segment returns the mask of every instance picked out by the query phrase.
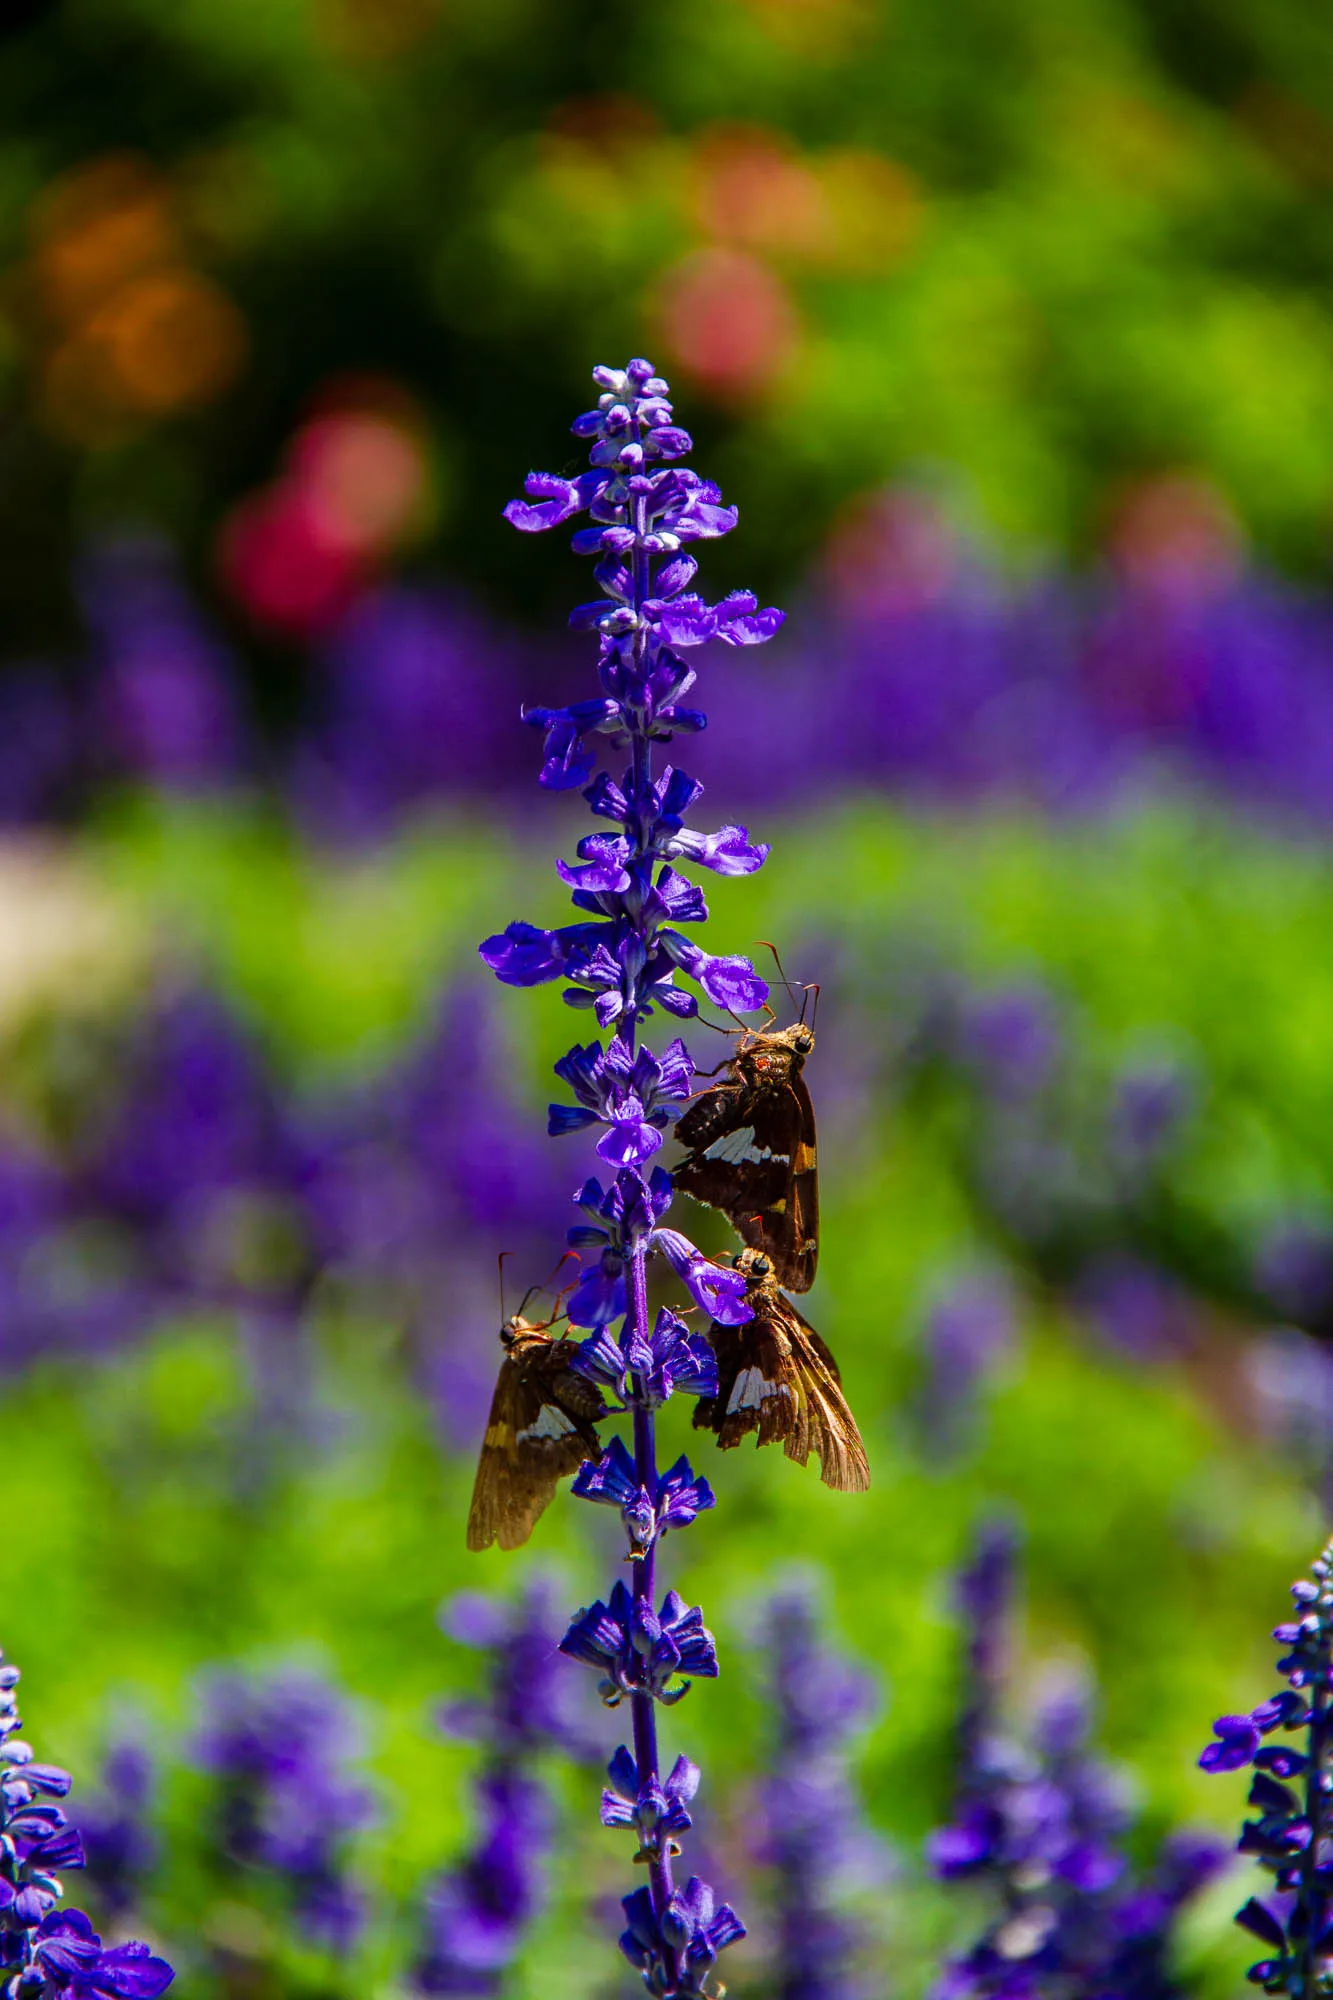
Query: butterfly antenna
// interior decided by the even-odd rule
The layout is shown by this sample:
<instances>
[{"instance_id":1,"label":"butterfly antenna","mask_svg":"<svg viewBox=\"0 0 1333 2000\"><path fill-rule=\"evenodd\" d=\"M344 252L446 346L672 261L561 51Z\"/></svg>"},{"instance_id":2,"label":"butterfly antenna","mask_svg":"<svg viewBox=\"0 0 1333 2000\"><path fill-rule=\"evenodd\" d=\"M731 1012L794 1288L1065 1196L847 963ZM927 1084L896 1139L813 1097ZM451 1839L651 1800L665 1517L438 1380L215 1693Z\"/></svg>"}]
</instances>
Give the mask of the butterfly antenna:
<instances>
[{"instance_id":1,"label":"butterfly antenna","mask_svg":"<svg viewBox=\"0 0 1333 2000\"><path fill-rule=\"evenodd\" d=\"M819 982L808 982L803 989L803 996L799 1018L803 1025L805 1019L806 1007L813 992L814 1002L810 1025L813 1032L817 1018L817 1013L821 988Z\"/></svg>"},{"instance_id":2,"label":"butterfly antenna","mask_svg":"<svg viewBox=\"0 0 1333 2000\"><path fill-rule=\"evenodd\" d=\"M550 1290L563 1267L572 1260L577 1264L581 1261L575 1251L568 1249L561 1257L547 1279L538 1289L542 1291ZM572 1286L565 1289L572 1289Z\"/></svg>"},{"instance_id":3,"label":"butterfly antenna","mask_svg":"<svg viewBox=\"0 0 1333 2000\"><path fill-rule=\"evenodd\" d=\"M714 1032L728 1036L732 1031L717 1023L711 1021L701 1014L697 1014L695 1018L699 1024Z\"/></svg>"},{"instance_id":4,"label":"butterfly antenna","mask_svg":"<svg viewBox=\"0 0 1333 2000\"><path fill-rule=\"evenodd\" d=\"M777 947L770 940L757 940L756 945L770 952L778 969L779 981L787 990L789 998L794 1002L795 989L792 982L787 978Z\"/></svg>"},{"instance_id":5,"label":"butterfly antenna","mask_svg":"<svg viewBox=\"0 0 1333 2000\"><path fill-rule=\"evenodd\" d=\"M513 1253L507 1252L500 1252L497 1261L500 1296L501 1320L502 1325L507 1324L507 1316L505 1312L503 1266L506 1257Z\"/></svg>"},{"instance_id":6,"label":"butterfly antenna","mask_svg":"<svg viewBox=\"0 0 1333 2000\"><path fill-rule=\"evenodd\" d=\"M524 1294L514 1318L521 1321L525 1314L529 1301L543 1289L541 1285L535 1284L530 1286Z\"/></svg>"}]
</instances>

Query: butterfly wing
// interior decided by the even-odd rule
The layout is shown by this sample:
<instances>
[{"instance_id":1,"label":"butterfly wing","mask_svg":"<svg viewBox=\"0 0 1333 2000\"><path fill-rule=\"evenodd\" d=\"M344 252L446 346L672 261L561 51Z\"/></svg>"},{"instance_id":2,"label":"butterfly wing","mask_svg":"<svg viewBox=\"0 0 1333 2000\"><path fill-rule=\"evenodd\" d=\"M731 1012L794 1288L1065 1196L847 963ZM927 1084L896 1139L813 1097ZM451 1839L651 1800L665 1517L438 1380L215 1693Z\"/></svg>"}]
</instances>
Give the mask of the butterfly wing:
<instances>
[{"instance_id":1,"label":"butterfly wing","mask_svg":"<svg viewBox=\"0 0 1333 2000\"><path fill-rule=\"evenodd\" d=\"M870 1484L868 1461L859 1428L842 1389L839 1367L825 1342L794 1306L787 1305L793 1324L790 1335L806 1389L810 1447L820 1455L822 1481L837 1491L866 1491Z\"/></svg>"},{"instance_id":2,"label":"butterfly wing","mask_svg":"<svg viewBox=\"0 0 1333 2000\"><path fill-rule=\"evenodd\" d=\"M497 1541L504 1551L525 1544L561 1478L572 1475L585 1458L599 1456L600 1446L594 1425L607 1410L599 1389L569 1367L577 1348L575 1342L520 1334L501 1363L478 1463L467 1527L467 1546L477 1552Z\"/></svg>"},{"instance_id":3,"label":"butterfly wing","mask_svg":"<svg viewBox=\"0 0 1333 2000\"><path fill-rule=\"evenodd\" d=\"M818 1203L817 1160L813 1104L800 1072L747 1088L725 1081L699 1098L677 1125L676 1137L690 1149L686 1159L672 1169L673 1180L682 1190L725 1214L745 1243L771 1257L781 1282L796 1291L807 1291L814 1280L818 1250Z\"/></svg>"},{"instance_id":4,"label":"butterfly wing","mask_svg":"<svg viewBox=\"0 0 1333 2000\"><path fill-rule=\"evenodd\" d=\"M694 1424L715 1431L720 1449L732 1448L753 1430L759 1446L781 1441L787 1456L804 1466L813 1450L819 1455L823 1482L839 1491L861 1491L869 1486L869 1470L859 1430L841 1389L836 1364L822 1340L774 1286L751 1290L754 1318L740 1327L713 1326L709 1332L718 1359L718 1396L698 1401Z\"/></svg>"},{"instance_id":5,"label":"butterfly wing","mask_svg":"<svg viewBox=\"0 0 1333 2000\"><path fill-rule=\"evenodd\" d=\"M752 1300L756 1316L742 1326L732 1327L714 1323L709 1334L717 1356L719 1388L716 1397L698 1399L693 1424L715 1431L720 1449L731 1449L753 1430L760 1446L782 1440L790 1453L792 1433L799 1429L801 1413L800 1387L793 1364L790 1343L779 1318L764 1310L764 1300Z\"/></svg>"}]
</instances>

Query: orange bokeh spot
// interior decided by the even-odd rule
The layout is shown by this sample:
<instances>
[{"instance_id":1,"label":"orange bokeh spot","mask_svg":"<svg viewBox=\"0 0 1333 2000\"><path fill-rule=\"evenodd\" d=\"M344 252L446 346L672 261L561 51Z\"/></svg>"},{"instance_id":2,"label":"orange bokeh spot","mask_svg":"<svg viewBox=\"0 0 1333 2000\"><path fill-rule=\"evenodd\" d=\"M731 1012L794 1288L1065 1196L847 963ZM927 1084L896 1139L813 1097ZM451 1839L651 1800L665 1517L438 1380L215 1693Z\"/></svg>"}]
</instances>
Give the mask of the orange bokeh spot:
<instances>
[{"instance_id":1,"label":"orange bokeh spot","mask_svg":"<svg viewBox=\"0 0 1333 2000\"><path fill-rule=\"evenodd\" d=\"M88 333L106 346L118 391L128 407L146 414L164 414L208 401L232 380L240 365L246 344L243 321L228 297L209 280L186 269L163 270L121 288L91 323Z\"/></svg>"},{"instance_id":2,"label":"orange bokeh spot","mask_svg":"<svg viewBox=\"0 0 1333 2000\"><path fill-rule=\"evenodd\" d=\"M60 177L42 196L33 210L32 285L56 344L40 361L44 406L55 427L80 444L100 444L121 435L128 425L201 405L231 383L245 354L245 327L236 306L214 282L187 267L172 185L152 164L131 154L114 154L85 164Z\"/></svg>"},{"instance_id":3,"label":"orange bokeh spot","mask_svg":"<svg viewBox=\"0 0 1333 2000\"><path fill-rule=\"evenodd\" d=\"M715 239L747 249L799 256L819 256L832 248L833 218L817 174L797 159L785 136L763 127L731 126L715 128L704 135L695 155L695 212L700 228Z\"/></svg>"},{"instance_id":4,"label":"orange bokeh spot","mask_svg":"<svg viewBox=\"0 0 1333 2000\"><path fill-rule=\"evenodd\" d=\"M703 387L725 398L761 392L787 363L795 347L798 329L795 309L781 280L759 259L738 250L714 248L693 252L665 273L659 282L657 318L662 338L673 359Z\"/></svg>"},{"instance_id":5,"label":"orange bokeh spot","mask_svg":"<svg viewBox=\"0 0 1333 2000\"><path fill-rule=\"evenodd\" d=\"M166 184L149 164L131 155L114 155L76 169L61 177L43 196L34 213L34 265L42 302L53 316L70 324L82 318L125 279L176 258L180 248Z\"/></svg>"}]
</instances>

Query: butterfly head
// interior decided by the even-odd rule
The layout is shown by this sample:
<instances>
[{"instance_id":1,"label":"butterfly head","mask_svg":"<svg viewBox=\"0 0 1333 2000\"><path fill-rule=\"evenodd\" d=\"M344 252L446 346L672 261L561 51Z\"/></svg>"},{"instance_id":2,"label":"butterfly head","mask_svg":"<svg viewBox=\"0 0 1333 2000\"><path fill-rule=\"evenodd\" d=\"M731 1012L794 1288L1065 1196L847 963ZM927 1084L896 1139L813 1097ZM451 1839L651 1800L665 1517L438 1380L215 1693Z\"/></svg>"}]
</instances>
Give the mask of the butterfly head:
<instances>
[{"instance_id":1,"label":"butterfly head","mask_svg":"<svg viewBox=\"0 0 1333 2000\"><path fill-rule=\"evenodd\" d=\"M756 1280L764 1282L770 1279L773 1273L773 1264L767 1255L755 1249L747 1248L734 1256L732 1261L735 1269L743 1274L748 1281Z\"/></svg>"}]
</instances>

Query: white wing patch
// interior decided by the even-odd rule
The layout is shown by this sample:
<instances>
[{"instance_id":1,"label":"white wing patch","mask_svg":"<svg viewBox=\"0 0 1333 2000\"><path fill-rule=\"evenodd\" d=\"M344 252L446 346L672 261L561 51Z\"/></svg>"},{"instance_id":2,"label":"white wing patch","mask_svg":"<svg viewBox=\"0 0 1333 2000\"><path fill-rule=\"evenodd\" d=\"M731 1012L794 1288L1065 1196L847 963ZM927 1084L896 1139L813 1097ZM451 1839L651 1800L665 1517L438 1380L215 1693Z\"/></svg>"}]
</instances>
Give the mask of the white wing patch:
<instances>
[{"instance_id":1,"label":"white wing patch","mask_svg":"<svg viewBox=\"0 0 1333 2000\"><path fill-rule=\"evenodd\" d=\"M569 1435L576 1427L565 1412L552 1403L543 1404L536 1423L519 1433L519 1442L544 1439L553 1440Z\"/></svg>"},{"instance_id":2,"label":"white wing patch","mask_svg":"<svg viewBox=\"0 0 1333 2000\"><path fill-rule=\"evenodd\" d=\"M742 1409L759 1408L766 1400L775 1396L792 1396L788 1385L774 1382L765 1376L759 1368L753 1366L740 1371L734 1384L727 1406L726 1414L733 1414Z\"/></svg>"},{"instance_id":3,"label":"white wing patch","mask_svg":"<svg viewBox=\"0 0 1333 2000\"><path fill-rule=\"evenodd\" d=\"M706 1148L702 1156L706 1159L733 1164L757 1164L768 1161L788 1162L790 1155L771 1152L768 1148L756 1146L754 1127L745 1125L723 1135Z\"/></svg>"}]
</instances>

